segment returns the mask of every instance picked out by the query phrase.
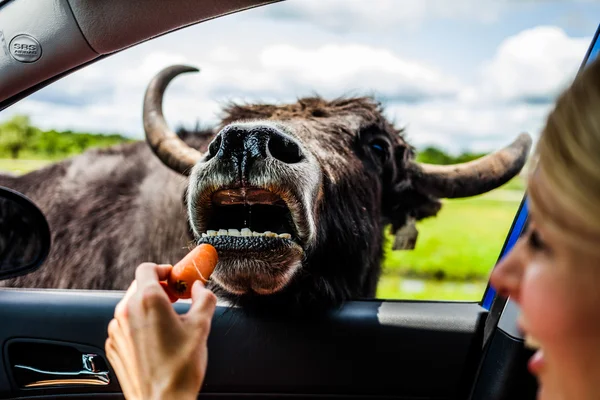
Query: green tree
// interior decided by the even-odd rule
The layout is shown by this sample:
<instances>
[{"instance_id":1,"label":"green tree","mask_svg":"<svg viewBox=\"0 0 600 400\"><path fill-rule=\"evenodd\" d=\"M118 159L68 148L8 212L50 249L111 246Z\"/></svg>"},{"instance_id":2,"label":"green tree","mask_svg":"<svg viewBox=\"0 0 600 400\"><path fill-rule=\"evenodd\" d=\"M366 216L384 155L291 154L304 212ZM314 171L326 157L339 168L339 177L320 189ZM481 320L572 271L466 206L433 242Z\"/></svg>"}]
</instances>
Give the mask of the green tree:
<instances>
[{"instance_id":1,"label":"green tree","mask_svg":"<svg viewBox=\"0 0 600 400\"><path fill-rule=\"evenodd\" d=\"M453 158L441 150L437 148L433 147L427 147L417 153L417 161L426 163L431 164L439 164L444 165L453 163Z\"/></svg>"},{"instance_id":2,"label":"green tree","mask_svg":"<svg viewBox=\"0 0 600 400\"><path fill-rule=\"evenodd\" d=\"M76 148L78 152L82 152L86 150L93 142L93 138L89 137L92 135L83 134L79 134L77 135L73 135L73 143Z\"/></svg>"},{"instance_id":3,"label":"green tree","mask_svg":"<svg viewBox=\"0 0 600 400\"><path fill-rule=\"evenodd\" d=\"M464 152L455 158L453 163L462 163L471 161L482 157L486 155L486 153L480 153Z\"/></svg>"},{"instance_id":4,"label":"green tree","mask_svg":"<svg viewBox=\"0 0 600 400\"><path fill-rule=\"evenodd\" d=\"M475 153L467 151L464 151L460 154L456 156L449 155L442 150L436 147L430 146L418 151L417 154L417 161L432 164L446 165L462 163L474 160L486 155L486 153Z\"/></svg>"},{"instance_id":5,"label":"green tree","mask_svg":"<svg viewBox=\"0 0 600 400\"><path fill-rule=\"evenodd\" d=\"M30 120L28 116L24 115L15 115L13 118L0 125L0 148L1 148L10 153L11 157L14 159L18 158L20 152L29 145L36 135L38 130L30 124Z\"/></svg>"},{"instance_id":6,"label":"green tree","mask_svg":"<svg viewBox=\"0 0 600 400\"><path fill-rule=\"evenodd\" d=\"M44 153L52 157L57 154L59 150L60 134L55 130L52 130L44 132L40 135L38 146L39 150Z\"/></svg>"}]
</instances>

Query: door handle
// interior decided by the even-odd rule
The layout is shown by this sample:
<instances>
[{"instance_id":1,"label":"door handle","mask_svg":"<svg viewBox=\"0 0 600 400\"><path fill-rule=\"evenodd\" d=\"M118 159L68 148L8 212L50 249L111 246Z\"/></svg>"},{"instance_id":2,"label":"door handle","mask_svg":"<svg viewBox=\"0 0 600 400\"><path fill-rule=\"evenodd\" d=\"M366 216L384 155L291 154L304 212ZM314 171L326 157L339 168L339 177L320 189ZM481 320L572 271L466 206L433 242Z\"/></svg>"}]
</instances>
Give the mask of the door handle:
<instances>
[{"instance_id":1,"label":"door handle","mask_svg":"<svg viewBox=\"0 0 600 400\"><path fill-rule=\"evenodd\" d=\"M95 354L82 354L82 368L78 371L67 372L61 371L49 371L40 369L25 365L14 365L15 373L20 370L20 374L26 374L28 378L23 386L27 388L38 388L61 385L61 386L90 385L97 385L104 386L110 384L109 371L101 371L97 366L97 360L101 358Z\"/></svg>"}]
</instances>

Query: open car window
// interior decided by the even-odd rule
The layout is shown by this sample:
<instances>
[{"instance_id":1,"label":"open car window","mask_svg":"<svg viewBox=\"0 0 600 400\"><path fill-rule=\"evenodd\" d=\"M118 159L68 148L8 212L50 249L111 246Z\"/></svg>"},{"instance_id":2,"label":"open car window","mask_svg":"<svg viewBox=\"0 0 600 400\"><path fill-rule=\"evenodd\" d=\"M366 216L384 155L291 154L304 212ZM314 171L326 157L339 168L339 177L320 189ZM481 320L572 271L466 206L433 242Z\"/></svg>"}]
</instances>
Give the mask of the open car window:
<instances>
[{"instance_id":1,"label":"open car window","mask_svg":"<svg viewBox=\"0 0 600 400\"><path fill-rule=\"evenodd\" d=\"M40 272L8 282L8 286L123 290L132 279L135 266L143 261L174 263L197 234L234 228L242 238L244 228L257 233L295 234L268 222L289 217L284 211L253 206L252 211L232 208L219 215L219 224L198 233L187 224L186 176L168 169L147 147L145 140L142 107L147 86L160 71L172 65L189 65L200 69L200 73L177 76L164 93L164 115L169 127L192 145L196 132L202 132L202 151L221 128L231 122L268 117L281 122L291 136L299 125L318 139L298 138L306 159L314 158L315 170L298 178L300 183L316 175L321 185L338 183L354 190L330 190L321 210L311 200L306 202L320 211L319 217L308 215L306 225L328 224L315 240L351 249L356 258L340 252L320 259L321 264L341 263L328 274L351 274L343 269L350 263L354 269L350 293L386 299L481 301L488 279L524 196L524 169L492 189L465 196L434 196L411 180L405 192L399 191L410 154L389 153L389 138L379 138L382 127L402 137L406 145L415 148L415 163L442 165L470 162L511 144L521 132L529 132L534 142L557 93L575 75L597 25L586 19L598 5L492 2L480 7L434 3L425 7L416 3L360 2L289 0L188 27L126 50L66 76L0 113L0 171L14 175L0 183L29 193L50 217L54 249ZM293 104L275 116L269 107L253 108L257 104ZM286 142L268 151L290 162ZM35 191L52 177L62 190ZM379 158L394 157L394 181ZM370 96L352 108L348 99ZM312 187L296 187L298 193L318 192ZM47 271L61 269L60 278L50 278ZM565 14L588 21L575 25ZM377 220L376 227L360 225L368 219ZM339 98L335 113L327 103ZM368 218L359 213L364 202ZM322 104L313 98L322 95Z\"/></svg>"}]
</instances>

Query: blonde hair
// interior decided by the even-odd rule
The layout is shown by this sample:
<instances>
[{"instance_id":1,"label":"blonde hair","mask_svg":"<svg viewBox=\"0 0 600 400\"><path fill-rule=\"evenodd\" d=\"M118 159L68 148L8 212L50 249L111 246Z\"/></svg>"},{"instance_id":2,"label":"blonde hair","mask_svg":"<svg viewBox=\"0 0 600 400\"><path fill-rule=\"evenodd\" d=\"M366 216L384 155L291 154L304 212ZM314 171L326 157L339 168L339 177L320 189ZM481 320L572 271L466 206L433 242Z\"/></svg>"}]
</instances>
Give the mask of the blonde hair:
<instances>
[{"instance_id":1,"label":"blonde hair","mask_svg":"<svg viewBox=\"0 0 600 400\"><path fill-rule=\"evenodd\" d=\"M582 234L587 237L600 237L600 59L596 59L582 70L576 77L571 85L559 96L553 109L550 113L534 152L530 180L538 170L542 174L552 202L559 204L559 208L566 211L561 215L547 212L542 205L544 202L534 190L529 193L533 203L541 206L540 214L562 230L566 229L571 234ZM575 224L577 229L572 229Z\"/></svg>"}]
</instances>

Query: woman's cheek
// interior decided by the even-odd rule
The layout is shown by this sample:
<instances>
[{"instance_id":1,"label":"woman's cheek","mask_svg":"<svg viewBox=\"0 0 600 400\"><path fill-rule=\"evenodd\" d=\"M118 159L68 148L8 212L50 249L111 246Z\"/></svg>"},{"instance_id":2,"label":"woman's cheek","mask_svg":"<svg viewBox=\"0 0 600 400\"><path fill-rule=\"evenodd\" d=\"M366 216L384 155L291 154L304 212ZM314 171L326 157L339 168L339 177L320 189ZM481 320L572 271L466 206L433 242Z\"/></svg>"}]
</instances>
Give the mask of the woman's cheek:
<instances>
[{"instance_id":1,"label":"woman's cheek","mask_svg":"<svg viewBox=\"0 0 600 400\"><path fill-rule=\"evenodd\" d=\"M552 276L544 266L539 264L532 264L525 272L522 283L520 301L521 312L525 318L526 327L531 334L541 341L555 341L559 332L558 327L563 326L568 318L568 299L565 299L564 290L561 286L560 282Z\"/></svg>"}]
</instances>

